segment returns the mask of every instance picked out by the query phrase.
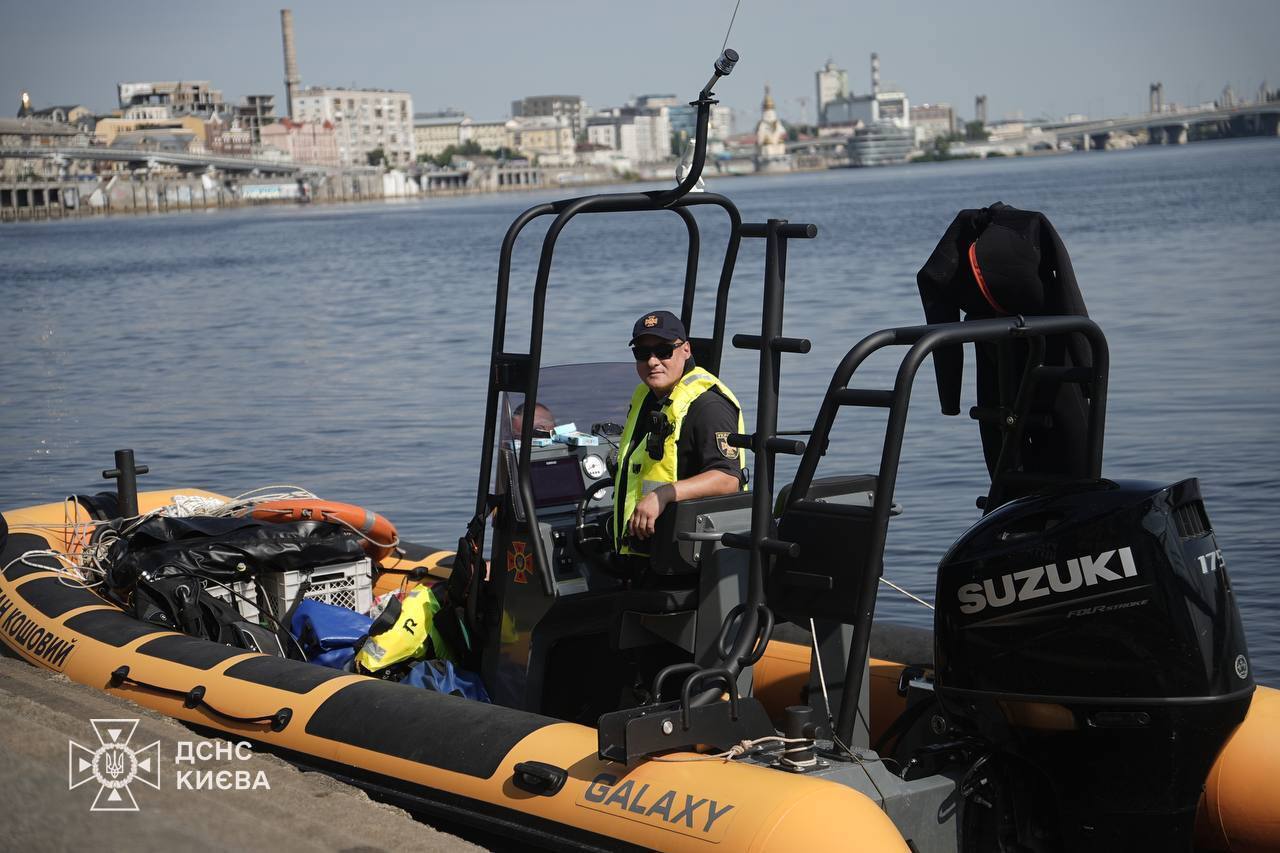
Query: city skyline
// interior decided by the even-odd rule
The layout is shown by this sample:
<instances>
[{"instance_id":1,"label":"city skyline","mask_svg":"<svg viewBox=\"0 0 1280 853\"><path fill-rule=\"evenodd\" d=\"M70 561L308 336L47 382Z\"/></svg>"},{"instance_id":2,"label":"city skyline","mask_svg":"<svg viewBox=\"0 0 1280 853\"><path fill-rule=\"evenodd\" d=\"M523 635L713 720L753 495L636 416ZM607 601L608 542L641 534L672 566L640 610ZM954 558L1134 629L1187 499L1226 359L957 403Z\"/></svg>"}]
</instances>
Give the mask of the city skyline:
<instances>
[{"instance_id":1,"label":"city skyline","mask_svg":"<svg viewBox=\"0 0 1280 853\"><path fill-rule=\"evenodd\" d=\"M230 98L265 92L285 102L278 8L288 5L294 12L302 84L408 90L419 113L453 106L481 119L508 116L512 99L542 93L582 94L592 108L614 106L642 94L673 93L685 99L705 80L734 9L733 0L686 5L660 0L634 12L602 11L600 4L488 2L434 8L407 2L382 4L374 14L329 0L270 5L239 0L211 6L148 0L130 5L127 17L108 7L76 0L9 9L0 51L0 78L8 81L14 110L21 90L31 91L36 106L80 102L101 113L114 108L117 81L208 78ZM764 84L769 83L784 121L814 121L814 73L830 58L849 72L850 89L861 94L870 90L869 56L880 54L883 86L900 85L915 103L949 102L961 116L973 117L973 95L988 94L989 117L1134 114L1145 111L1149 83L1163 82L1166 103L1194 104L1218 98L1225 84L1249 98L1263 81L1280 82L1280 63L1268 41L1280 28L1280 4L1265 0L1234 0L1214 7L1185 0L1106 5L1099 0L1062 4L995 2L979 13L933 0L918 1L907 10L880 8L859 9L826 0L783 9L744 0L729 40L744 60L717 93L742 122L758 114Z\"/></svg>"}]
</instances>

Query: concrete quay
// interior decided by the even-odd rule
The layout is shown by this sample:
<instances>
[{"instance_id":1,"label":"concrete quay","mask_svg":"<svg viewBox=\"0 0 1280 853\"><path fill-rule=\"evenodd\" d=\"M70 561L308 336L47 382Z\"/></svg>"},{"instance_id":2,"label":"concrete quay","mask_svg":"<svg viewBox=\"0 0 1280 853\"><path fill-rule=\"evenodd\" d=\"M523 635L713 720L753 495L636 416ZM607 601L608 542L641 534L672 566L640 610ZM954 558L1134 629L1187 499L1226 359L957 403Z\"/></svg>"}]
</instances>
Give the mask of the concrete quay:
<instances>
[{"instance_id":1,"label":"concrete quay","mask_svg":"<svg viewBox=\"0 0 1280 853\"><path fill-rule=\"evenodd\" d=\"M305 772L269 754L254 752L244 760L225 757L227 742L197 732L149 710L14 659L0 655L0 750L6 759L0 765L0 786L5 792L5 850L50 851L96 848L144 853L241 850L246 851L480 851L485 849L414 820L404 811L370 800L364 792L319 773ZM127 786L137 811L93 809L102 786L84 774L74 788L73 741L92 751L99 746L92 720L136 725L126 740L136 750L158 742L158 790L136 779ZM243 771L267 779L269 790L179 787L175 760L182 742L224 744L223 757L197 763L196 772Z\"/></svg>"},{"instance_id":2,"label":"concrete quay","mask_svg":"<svg viewBox=\"0 0 1280 853\"><path fill-rule=\"evenodd\" d=\"M269 177L227 177L193 173L153 176L124 175L104 176L96 180L46 179L0 182L0 222L47 220L118 214L154 214L242 207L267 204L342 203L408 198L425 198L616 183L623 179L607 169L585 168L555 169L521 165L424 172L414 177L397 170L385 172L368 171Z\"/></svg>"}]
</instances>

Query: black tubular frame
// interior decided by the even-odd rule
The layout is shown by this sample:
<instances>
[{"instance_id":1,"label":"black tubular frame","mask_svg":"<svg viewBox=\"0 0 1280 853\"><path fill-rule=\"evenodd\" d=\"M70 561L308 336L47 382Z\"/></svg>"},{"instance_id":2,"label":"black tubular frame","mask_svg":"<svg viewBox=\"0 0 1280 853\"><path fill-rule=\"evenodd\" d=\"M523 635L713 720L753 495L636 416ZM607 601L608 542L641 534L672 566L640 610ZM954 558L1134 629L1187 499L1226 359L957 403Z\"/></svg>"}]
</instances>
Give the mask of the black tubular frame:
<instances>
[{"instance_id":1,"label":"black tubular frame","mask_svg":"<svg viewBox=\"0 0 1280 853\"><path fill-rule=\"evenodd\" d=\"M772 629L772 615L765 610L764 572L766 557L790 552L794 546L773 538L774 469L776 453L802 454L805 450L805 442L781 439L777 435L777 418L782 352L806 354L812 346L807 339L786 338L781 335L785 300L787 244L789 239L812 239L818 232L813 224L791 224L784 220L770 219L766 223L743 225L743 236L765 239L765 276L760 336L736 335L732 341L736 348L760 351L758 379L756 429L751 435L734 434L729 437L730 445L752 449L754 457L751 533L747 537L725 532L721 542L727 546L750 551L748 594L737 633L725 660L734 675L760 655ZM698 697L699 704L716 700L719 694L712 689Z\"/></svg>"},{"instance_id":2,"label":"black tubular frame","mask_svg":"<svg viewBox=\"0 0 1280 853\"><path fill-rule=\"evenodd\" d=\"M717 63L716 72L691 105L698 108L694 157L688 175L673 189L645 192L600 194L535 205L521 213L508 228L502 244L498 276L485 421L476 502L476 516L487 516L500 392L510 390L523 392L526 407L536 406L541 360L546 294L556 240L571 218L583 213L673 210L684 222L690 238L680 319L691 329L700 241L698 228L689 206L710 204L724 208L730 219L730 234L718 287L708 369L718 370L722 352L728 293L741 237L741 215L729 199L711 192L687 195L699 179L705 163L710 107L717 103L710 88L738 61L735 53L727 50ZM512 353L504 350L512 252L518 235L533 219L550 214L557 215L544 237L535 284L528 353ZM554 595L554 583L546 550L538 532L537 514L529 472L534 418L524 418L522 426L516 477L519 495L526 514L534 560L547 595ZM483 558L486 531L481 525L475 545ZM475 573L469 593L473 601L478 591L480 573ZM722 67L727 55L731 61Z\"/></svg>"},{"instance_id":3,"label":"black tubular frame","mask_svg":"<svg viewBox=\"0 0 1280 853\"><path fill-rule=\"evenodd\" d=\"M705 163L710 108L715 102L711 88L737 60L737 54L727 50L693 106L698 108L694 156L689 173L674 189L639 193L600 194L541 204L527 209L514 220L503 239L499 265L486 411L475 513L481 519L488 513L500 392L521 390L525 407L536 406L541 362L546 295L556 240L571 218L584 213L672 210L683 220L690 237L680 318L687 329L692 329L700 239L691 206L718 205L730 218L730 232L717 290L711 338L690 338L709 346L699 355L705 367L718 374L723 353L728 293L741 240L745 237L766 240L765 291L760 336L734 336L734 347L760 351L756 429L752 435L732 435L729 443L755 451L751 536L723 535L724 545L750 551L747 601L743 603L732 642L721 641L722 664L734 677L761 656L774 623L765 603L764 578L766 555L786 552L787 545L773 538L772 518L774 457L778 453L803 454L805 443L780 439L776 434L780 357L783 352L808 353L810 341L782 337L787 239L810 239L818 233L814 225L790 224L783 220L744 224L735 205L723 196L703 192L687 194L697 183ZM534 290L528 353L515 353L504 350L512 252L518 235L534 218L556 214L543 239ZM540 535L530 473L533 418L523 418L515 485L525 512L533 558L548 597L556 594L547 551ZM721 691L709 689L693 699L694 706L717 701ZM486 529L480 524L474 545L483 556ZM481 572L472 573L470 600L478 596ZM732 629L729 619L721 631Z\"/></svg>"},{"instance_id":4,"label":"black tubular frame","mask_svg":"<svg viewBox=\"0 0 1280 853\"><path fill-rule=\"evenodd\" d=\"M857 593L854 630L835 733L847 744L852 740L870 638L878 584L883 571L883 556L913 381L925 358L939 347L974 342L998 342L1015 340L1042 341L1045 337L1074 334L1082 335L1092 347L1092 366L1075 370L1065 381L1081 381L1090 390L1086 478L1101 478L1109 357L1108 345L1100 328L1085 316L1042 316L1026 318L1015 317L887 329L870 334L848 351L836 370L826 391L786 506L791 507L806 498L820 459L827 448L830 432L839 409L845 406L886 407L889 411L872 511L871 533L866 545L867 567ZM860 365L875 351L890 346L910 346L899 366L892 391L847 388L848 383ZM1051 375L1056 368L1038 368ZM1044 351L1038 346L1033 346L1033 353Z\"/></svg>"}]
</instances>

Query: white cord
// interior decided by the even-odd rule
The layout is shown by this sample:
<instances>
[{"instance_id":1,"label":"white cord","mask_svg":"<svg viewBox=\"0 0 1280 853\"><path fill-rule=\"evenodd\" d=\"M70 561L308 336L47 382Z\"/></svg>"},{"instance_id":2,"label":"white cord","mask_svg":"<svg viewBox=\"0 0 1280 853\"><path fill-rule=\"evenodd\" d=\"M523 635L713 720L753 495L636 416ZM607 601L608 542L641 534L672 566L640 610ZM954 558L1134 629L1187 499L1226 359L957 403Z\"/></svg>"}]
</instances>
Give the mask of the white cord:
<instances>
[{"instance_id":1,"label":"white cord","mask_svg":"<svg viewBox=\"0 0 1280 853\"><path fill-rule=\"evenodd\" d=\"M244 514L258 504L274 501L284 500L317 499L318 495L302 487L288 484L275 484L254 489L228 499L206 513L214 517L224 517Z\"/></svg>"},{"instance_id":2,"label":"white cord","mask_svg":"<svg viewBox=\"0 0 1280 853\"><path fill-rule=\"evenodd\" d=\"M6 564L0 572L6 572L11 567L20 563L29 567L58 574L60 582L64 585L91 589L102 584L101 579L95 580L85 575L86 568L64 553L51 549L37 549L24 552ZM56 566L31 561L40 557L50 558L58 562Z\"/></svg>"},{"instance_id":3,"label":"white cord","mask_svg":"<svg viewBox=\"0 0 1280 853\"><path fill-rule=\"evenodd\" d=\"M651 759L655 761L677 762L704 761L716 760L724 762L728 762L745 755L750 751L762 745L769 743L778 743L786 745L799 744L802 749L812 742L806 738L786 738L779 736L768 736L759 738L742 740L726 751L714 754L685 756L655 756Z\"/></svg>"},{"instance_id":4,"label":"white cord","mask_svg":"<svg viewBox=\"0 0 1280 853\"><path fill-rule=\"evenodd\" d=\"M814 619L810 617L810 625L813 651L815 656L820 684L827 713L827 717L833 743L841 748L855 763L863 764L866 759L843 742L837 733L834 719L831 713L831 706L820 655L819 646ZM869 781L879 790L872 778L868 776ZM857 708L857 714L861 717L861 708ZM870 726L864 718L864 722L870 732ZM879 758L877 760L883 763L887 759Z\"/></svg>"},{"instance_id":5,"label":"white cord","mask_svg":"<svg viewBox=\"0 0 1280 853\"><path fill-rule=\"evenodd\" d=\"M931 610L935 609L934 605L927 602L882 576L879 578L880 582L885 584L895 590L912 600L922 605Z\"/></svg>"},{"instance_id":6,"label":"white cord","mask_svg":"<svg viewBox=\"0 0 1280 853\"><path fill-rule=\"evenodd\" d=\"M323 520L332 523L336 523L347 528L363 539L369 542L379 548L389 548L393 549L398 547L401 541L397 535L391 543L382 543L360 530L350 523L340 517L327 513L323 513Z\"/></svg>"},{"instance_id":7,"label":"white cord","mask_svg":"<svg viewBox=\"0 0 1280 853\"><path fill-rule=\"evenodd\" d=\"M816 629L813 617L810 617L811 640L821 688L824 699L824 705L827 711L828 723L834 737L835 727L834 719L831 714L831 705L821 659Z\"/></svg>"}]
</instances>

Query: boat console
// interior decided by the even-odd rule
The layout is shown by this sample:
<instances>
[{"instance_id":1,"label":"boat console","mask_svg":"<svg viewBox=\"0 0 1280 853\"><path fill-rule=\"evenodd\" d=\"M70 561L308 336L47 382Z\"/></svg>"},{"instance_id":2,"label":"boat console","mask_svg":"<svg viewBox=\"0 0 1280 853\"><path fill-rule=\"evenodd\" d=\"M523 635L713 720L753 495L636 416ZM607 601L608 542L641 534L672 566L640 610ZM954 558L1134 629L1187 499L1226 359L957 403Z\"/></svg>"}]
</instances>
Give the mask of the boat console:
<instances>
[{"instance_id":1,"label":"boat console","mask_svg":"<svg viewBox=\"0 0 1280 853\"><path fill-rule=\"evenodd\" d=\"M498 702L590 723L602 713L649 700L648 686L661 667L692 662L709 667L717 661L716 641L729 611L747 596L744 553L724 546L722 537L750 531L752 495L745 493L674 504L660 519L651 558L639 573L613 565L611 556L613 492L611 477L627 405L638 380L632 363L553 366L542 370L541 419L529 452L528 471L539 542L551 570L543 572L529 535L530 510L518 483L520 441L509 428L498 431L489 594L495 630L487 630L482 668ZM504 425L521 426L521 395L508 393L501 400ZM749 689L749 675L743 675L741 689Z\"/></svg>"}]
</instances>

